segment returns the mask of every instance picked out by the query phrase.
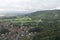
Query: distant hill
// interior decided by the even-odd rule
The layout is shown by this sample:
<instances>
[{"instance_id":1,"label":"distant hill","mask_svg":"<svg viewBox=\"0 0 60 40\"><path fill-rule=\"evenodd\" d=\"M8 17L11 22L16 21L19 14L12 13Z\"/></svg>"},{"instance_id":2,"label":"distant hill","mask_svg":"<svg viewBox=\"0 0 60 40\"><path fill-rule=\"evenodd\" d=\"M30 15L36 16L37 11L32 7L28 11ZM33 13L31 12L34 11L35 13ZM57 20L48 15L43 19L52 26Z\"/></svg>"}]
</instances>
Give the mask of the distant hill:
<instances>
[{"instance_id":1,"label":"distant hill","mask_svg":"<svg viewBox=\"0 0 60 40\"><path fill-rule=\"evenodd\" d=\"M30 13L30 12L18 11L3 11L5 12L0 12L0 17L7 16L5 17L15 16L26 15L24 14Z\"/></svg>"},{"instance_id":2,"label":"distant hill","mask_svg":"<svg viewBox=\"0 0 60 40\"><path fill-rule=\"evenodd\" d=\"M43 11L37 11L30 14L28 16L34 20L38 20L42 19L47 20L60 20L60 10L47 10Z\"/></svg>"},{"instance_id":3,"label":"distant hill","mask_svg":"<svg viewBox=\"0 0 60 40\"><path fill-rule=\"evenodd\" d=\"M23 14L22 12L22 14L18 13L13 13L9 12L12 14L8 14L7 12L6 16L2 17L5 18L9 18L7 19L11 18L9 19L13 18L11 19L16 18L21 18L19 19L24 18L25 19L26 18L30 18L32 20L38 20L51 21L60 21L60 10L46 10L44 11L38 11L30 13ZM13 15L14 15L14 16L13 17Z\"/></svg>"}]
</instances>

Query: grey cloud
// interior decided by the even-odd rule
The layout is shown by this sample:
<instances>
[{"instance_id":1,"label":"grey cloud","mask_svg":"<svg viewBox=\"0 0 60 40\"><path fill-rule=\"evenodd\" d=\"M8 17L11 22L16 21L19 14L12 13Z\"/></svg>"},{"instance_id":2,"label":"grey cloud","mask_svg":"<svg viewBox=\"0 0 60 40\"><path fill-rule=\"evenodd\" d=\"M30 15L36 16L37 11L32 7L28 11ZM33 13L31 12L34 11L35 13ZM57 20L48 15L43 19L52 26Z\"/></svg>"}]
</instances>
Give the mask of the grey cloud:
<instances>
[{"instance_id":1,"label":"grey cloud","mask_svg":"<svg viewBox=\"0 0 60 40\"><path fill-rule=\"evenodd\" d=\"M8 10L11 11L9 10L21 11L25 11L38 10L51 9L58 7L60 7L60 0L1 0L3 1L0 0L0 9L2 9L2 11Z\"/></svg>"}]
</instances>

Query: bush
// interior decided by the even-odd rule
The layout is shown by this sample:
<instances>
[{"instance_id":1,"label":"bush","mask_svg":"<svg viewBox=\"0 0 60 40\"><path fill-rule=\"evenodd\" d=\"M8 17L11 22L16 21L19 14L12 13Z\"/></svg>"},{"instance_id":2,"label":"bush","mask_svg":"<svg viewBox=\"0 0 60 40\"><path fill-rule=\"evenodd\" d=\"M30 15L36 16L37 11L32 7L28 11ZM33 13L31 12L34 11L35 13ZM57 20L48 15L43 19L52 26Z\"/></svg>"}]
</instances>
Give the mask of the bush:
<instances>
[{"instance_id":1,"label":"bush","mask_svg":"<svg viewBox=\"0 0 60 40\"><path fill-rule=\"evenodd\" d=\"M1 29L0 30L0 34L4 34L9 33L9 30L4 28L3 28Z\"/></svg>"}]
</instances>

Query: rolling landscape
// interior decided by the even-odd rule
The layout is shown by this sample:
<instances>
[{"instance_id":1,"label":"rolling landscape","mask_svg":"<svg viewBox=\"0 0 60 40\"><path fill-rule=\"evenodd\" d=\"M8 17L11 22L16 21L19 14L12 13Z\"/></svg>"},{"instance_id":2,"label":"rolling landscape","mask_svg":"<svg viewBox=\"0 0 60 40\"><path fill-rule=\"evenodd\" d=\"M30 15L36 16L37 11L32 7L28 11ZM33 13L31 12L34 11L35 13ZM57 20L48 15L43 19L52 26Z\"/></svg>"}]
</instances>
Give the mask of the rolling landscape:
<instances>
[{"instance_id":1,"label":"rolling landscape","mask_svg":"<svg viewBox=\"0 0 60 40\"><path fill-rule=\"evenodd\" d=\"M60 40L60 10L44 10L44 11L35 11L35 12L30 12L28 13L28 12L24 14L23 13L19 14L19 11L17 15L17 12L11 12L11 13L9 12L10 14L7 13L7 14L5 14L4 16L0 16L0 40ZM12 14L12 13L14 13Z\"/></svg>"}]
</instances>

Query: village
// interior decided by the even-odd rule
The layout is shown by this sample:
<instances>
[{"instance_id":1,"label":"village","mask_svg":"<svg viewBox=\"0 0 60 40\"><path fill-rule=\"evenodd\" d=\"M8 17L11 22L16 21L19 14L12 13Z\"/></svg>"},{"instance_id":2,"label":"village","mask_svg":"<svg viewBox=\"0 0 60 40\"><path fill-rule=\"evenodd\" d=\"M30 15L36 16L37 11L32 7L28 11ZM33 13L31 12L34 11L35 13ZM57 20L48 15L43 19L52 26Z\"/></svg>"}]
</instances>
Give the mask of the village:
<instances>
[{"instance_id":1,"label":"village","mask_svg":"<svg viewBox=\"0 0 60 40\"><path fill-rule=\"evenodd\" d=\"M28 26L30 27L26 26L25 27L23 26L16 26L11 23L5 22L7 23L2 22L4 23L0 23L0 40L32 40L32 39L34 35L34 33L32 32L28 33L30 32L28 32L30 28L31 30L33 27Z\"/></svg>"}]
</instances>

